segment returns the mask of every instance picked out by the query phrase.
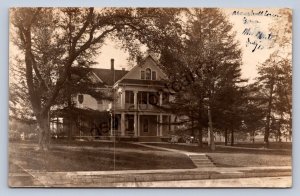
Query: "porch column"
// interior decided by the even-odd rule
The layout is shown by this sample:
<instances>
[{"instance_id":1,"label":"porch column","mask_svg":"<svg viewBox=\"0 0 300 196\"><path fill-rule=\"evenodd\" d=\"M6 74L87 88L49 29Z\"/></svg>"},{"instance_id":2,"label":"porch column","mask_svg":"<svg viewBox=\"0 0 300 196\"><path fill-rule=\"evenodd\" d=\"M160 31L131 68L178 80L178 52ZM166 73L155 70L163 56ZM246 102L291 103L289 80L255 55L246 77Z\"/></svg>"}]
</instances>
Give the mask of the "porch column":
<instances>
[{"instance_id":1,"label":"porch column","mask_svg":"<svg viewBox=\"0 0 300 196\"><path fill-rule=\"evenodd\" d=\"M162 136L163 134L163 126L161 123L159 126L159 136ZM159 122L162 123L163 122L163 118L161 113L159 116Z\"/></svg>"},{"instance_id":2,"label":"porch column","mask_svg":"<svg viewBox=\"0 0 300 196\"><path fill-rule=\"evenodd\" d=\"M123 90L120 92L120 96L121 100L120 99L121 105L121 109L125 109L125 90Z\"/></svg>"},{"instance_id":3,"label":"porch column","mask_svg":"<svg viewBox=\"0 0 300 196\"><path fill-rule=\"evenodd\" d=\"M135 111L134 116L134 136L137 136L138 124L137 114Z\"/></svg>"},{"instance_id":4,"label":"porch column","mask_svg":"<svg viewBox=\"0 0 300 196\"><path fill-rule=\"evenodd\" d=\"M156 136L159 136L160 132L160 123L159 125L160 121L159 115L156 116L157 120L156 118L157 122L157 128L156 132L157 130Z\"/></svg>"},{"instance_id":5,"label":"porch column","mask_svg":"<svg viewBox=\"0 0 300 196\"><path fill-rule=\"evenodd\" d=\"M163 94L161 91L159 94L159 105L162 106L162 102Z\"/></svg>"},{"instance_id":6,"label":"porch column","mask_svg":"<svg viewBox=\"0 0 300 196\"><path fill-rule=\"evenodd\" d=\"M133 91L134 95L134 109L135 109L139 108L137 106L137 95L138 91Z\"/></svg>"},{"instance_id":7,"label":"porch column","mask_svg":"<svg viewBox=\"0 0 300 196\"><path fill-rule=\"evenodd\" d=\"M121 114L121 136L125 136L125 114L123 111Z\"/></svg>"},{"instance_id":8,"label":"porch column","mask_svg":"<svg viewBox=\"0 0 300 196\"><path fill-rule=\"evenodd\" d=\"M170 127L169 125L170 129L170 131L173 132L175 131L175 125L170 124L173 122L175 122L175 116L174 115L170 115L169 120Z\"/></svg>"},{"instance_id":9,"label":"porch column","mask_svg":"<svg viewBox=\"0 0 300 196\"><path fill-rule=\"evenodd\" d=\"M141 115L137 114L137 136L140 136L140 116Z\"/></svg>"},{"instance_id":10,"label":"porch column","mask_svg":"<svg viewBox=\"0 0 300 196\"><path fill-rule=\"evenodd\" d=\"M111 128L110 132L110 136L114 136L113 125L113 115L111 112L110 117L110 130Z\"/></svg>"}]
</instances>

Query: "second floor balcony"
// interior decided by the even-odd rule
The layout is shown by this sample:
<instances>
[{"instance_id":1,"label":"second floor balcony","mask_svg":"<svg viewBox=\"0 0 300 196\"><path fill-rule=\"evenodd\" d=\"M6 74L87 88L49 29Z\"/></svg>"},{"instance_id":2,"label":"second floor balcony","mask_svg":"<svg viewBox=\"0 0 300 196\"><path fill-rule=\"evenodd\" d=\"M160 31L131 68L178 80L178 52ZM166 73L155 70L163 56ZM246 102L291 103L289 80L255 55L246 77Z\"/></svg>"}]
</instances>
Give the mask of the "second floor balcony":
<instances>
[{"instance_id":1,"label":"second floor balcony","mask_svg":"<svg viewBox=\"0 0 300 196\"><path fill-rule=\"evenodd\" d=\"M164 106L168 105L169 101L169 95L165 93L160 92L156 92L136 91L126 91L124 92L118 96L115 102L112 106L115 109L119 109L136 111L137 110L141 111L154 110L158 110L160 106Z\"/></svg>"}]
</instances>

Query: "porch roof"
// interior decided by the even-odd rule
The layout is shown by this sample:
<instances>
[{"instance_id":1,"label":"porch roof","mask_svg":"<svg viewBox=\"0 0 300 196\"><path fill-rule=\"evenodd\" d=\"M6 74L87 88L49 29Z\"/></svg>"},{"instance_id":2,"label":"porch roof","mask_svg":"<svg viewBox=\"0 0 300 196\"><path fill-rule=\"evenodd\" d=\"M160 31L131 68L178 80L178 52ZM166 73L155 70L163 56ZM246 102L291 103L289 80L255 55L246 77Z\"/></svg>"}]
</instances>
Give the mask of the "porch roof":
<instances>
[{"instance_id":1,"label":"porch roof","mask_svg":"<svg viewBox=\"0 0 300 196\"><path fill-rule=\"evenodd\" d=\"M80 115L87 117L94 118L108 118L110 115L111 114L107 111L100 111L91 109L73 108L65 108L61 109L55 110L51 112L51 117L72 117Z\"/></svg>"}]
</instances>

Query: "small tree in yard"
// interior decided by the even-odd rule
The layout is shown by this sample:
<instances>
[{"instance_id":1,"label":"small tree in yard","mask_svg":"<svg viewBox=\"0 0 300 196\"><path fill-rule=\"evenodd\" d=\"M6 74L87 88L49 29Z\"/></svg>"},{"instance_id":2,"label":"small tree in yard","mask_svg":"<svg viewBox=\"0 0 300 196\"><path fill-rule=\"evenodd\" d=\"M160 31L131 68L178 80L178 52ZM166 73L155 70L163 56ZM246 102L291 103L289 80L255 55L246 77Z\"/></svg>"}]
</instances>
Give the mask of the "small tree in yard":
<instances>
[{"instance_id":1,"label":"small tree in yard","mask_svg":"<svg viewBox=\"0 0 300 196\"><path fill-rule=\"evenodd\" d=\"M11 38L16 47L16 54L22 57L16 65L23 71L19 79L22 83L18 85L23 87L26 97L29 101L31 109L41 130L39 140L39 145L43 150L48 148L50 132L49 127L49 117L50 109L56 105L66 105L69 99L68 84L77 82L71 77L73 67L89 67L93 62L93 57L100 52L101 47L108 36L113 35L123 41L124 47L134 53L137 47L133 42L131 38L135 40L139 40L143 43L150 43L153 39L157 43L169 32L164 29L173 26L172 20L178 11L175 9L149 9L146 11L142 9L116 9L106 8L99 10L95 10L92 8L62 8L58 9L44 8L12 8L11 13L12 25ZM77 91L81 87L76 87ZM80 78L76 81L81 81Z\"/></svg>"}]
</instances>

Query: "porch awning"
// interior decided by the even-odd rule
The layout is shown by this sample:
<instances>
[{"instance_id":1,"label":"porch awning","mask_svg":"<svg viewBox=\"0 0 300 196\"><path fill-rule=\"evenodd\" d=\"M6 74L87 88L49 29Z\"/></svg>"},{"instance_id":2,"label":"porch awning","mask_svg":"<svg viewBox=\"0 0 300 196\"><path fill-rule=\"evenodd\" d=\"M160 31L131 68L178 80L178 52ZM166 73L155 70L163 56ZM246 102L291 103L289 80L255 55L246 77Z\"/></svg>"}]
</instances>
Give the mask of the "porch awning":
<instances>
[{"instance_id":1,"label":"porch awning","mask_svg":"<svg viewBox=\"0 0 300 196\"><path fill-rule=\"evenodd\" d=\"M79 115L91 118L95 118L99 119L100 118L105 119L103 118L108 118L110 117L110 113L107 111L100 111L91 109L73 108L62 108L64 109L59 109L51 111L51 117L75 117Z\"/></svg>"}]
</instances>

